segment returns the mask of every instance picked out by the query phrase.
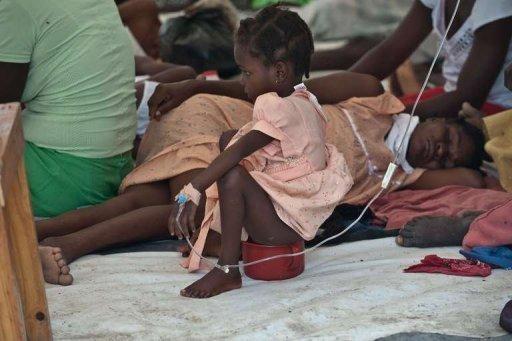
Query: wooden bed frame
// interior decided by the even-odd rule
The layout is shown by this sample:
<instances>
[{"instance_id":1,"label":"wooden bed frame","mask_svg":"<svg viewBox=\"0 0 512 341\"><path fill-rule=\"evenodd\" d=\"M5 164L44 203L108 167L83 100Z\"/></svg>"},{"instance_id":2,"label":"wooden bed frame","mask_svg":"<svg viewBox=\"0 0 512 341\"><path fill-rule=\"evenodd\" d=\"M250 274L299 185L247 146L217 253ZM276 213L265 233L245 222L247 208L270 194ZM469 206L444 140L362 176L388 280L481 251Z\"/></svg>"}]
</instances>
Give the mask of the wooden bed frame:
<instances>
[{"instance_id":1,"label":"wooden bed frame","mask_svg":"<svg viewBox=\"0 0 512 341\"><path fill-rule=\"evenodd\" d=\"M16 103L0 105L0 258L0 340L51 340L52 336L42 271L40 263L35 227L29 199L29 194L25 172L23 155L24 145L20 115L20 105Z\"/></svg>"}]
</instances>

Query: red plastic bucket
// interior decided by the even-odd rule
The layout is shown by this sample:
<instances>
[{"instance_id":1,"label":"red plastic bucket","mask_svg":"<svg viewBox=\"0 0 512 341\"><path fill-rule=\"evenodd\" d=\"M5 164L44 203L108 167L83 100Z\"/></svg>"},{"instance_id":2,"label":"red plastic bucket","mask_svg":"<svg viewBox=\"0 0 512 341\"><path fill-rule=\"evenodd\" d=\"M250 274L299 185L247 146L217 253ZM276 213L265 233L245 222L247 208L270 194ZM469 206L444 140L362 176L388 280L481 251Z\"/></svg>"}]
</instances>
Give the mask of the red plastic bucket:
<instances>
[{"instance_id":1,"label":"red plastic bucket","mask_svg":"<svg viewBox=\"0 0 512 341\"><path fill-rule=\"evenodd\" d=\"M304 271L305 265L305 254L297 256L280 258L244 267L244 273L252 279L270 281L287 279L295 277L299 275ZM242 256L244 264L259 260L265 258L285 254L291 254L300 252L304 250L304 241L299 241L290 245L274 246L270 246L249 242L242 242Z\"/></svg>"}]
</instances>

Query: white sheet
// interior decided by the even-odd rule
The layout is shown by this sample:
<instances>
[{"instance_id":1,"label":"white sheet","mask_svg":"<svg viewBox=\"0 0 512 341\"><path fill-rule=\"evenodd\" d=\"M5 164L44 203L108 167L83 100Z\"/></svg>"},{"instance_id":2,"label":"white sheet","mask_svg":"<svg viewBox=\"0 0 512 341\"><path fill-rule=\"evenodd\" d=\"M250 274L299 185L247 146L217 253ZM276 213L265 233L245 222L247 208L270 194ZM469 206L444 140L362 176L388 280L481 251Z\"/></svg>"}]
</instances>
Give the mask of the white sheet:
<instances>
[{"instance_id":1,"label":"white sheet","mask_svg":"<svg viewBox=\"0 0 512 341\"><path fill-rule=\"evenodd\" d=\"M205 300L186 299L179 296L179 290L202 275L187 273L178 266L178 253L136 253L85 257L72 265L75 282L71 287L46 286L55 339L84 339L107 340L134 339L149 340L172 339L236 339L241 340L319 337L323 339L368 340L400 332L411 331L433 332L467 336L496 336L505 334L498 324L500 310L512 295L512 273L502 270L494 270L492 275L485 279L434 274L404 274L402 269L420 260L425 255L434 253L445 257L460 258L458 248L410 249L395 246L392 238L359 242L323 249L308 256L305 273L295 279L279 282L260 282L244 278L244 285L242 289Z\"/></svg>"}]
</instances>

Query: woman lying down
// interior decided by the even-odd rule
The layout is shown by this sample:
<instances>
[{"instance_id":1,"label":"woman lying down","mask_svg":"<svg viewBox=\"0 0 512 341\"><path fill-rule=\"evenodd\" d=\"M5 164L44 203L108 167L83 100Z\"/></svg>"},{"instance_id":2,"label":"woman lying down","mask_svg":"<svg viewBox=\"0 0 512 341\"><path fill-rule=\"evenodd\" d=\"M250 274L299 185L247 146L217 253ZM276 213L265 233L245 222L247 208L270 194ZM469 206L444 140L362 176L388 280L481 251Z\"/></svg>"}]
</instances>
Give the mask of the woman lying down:
<instances>
[{"instance_id":1,"label":"woman lying down","mask_svg":"<svg viewBox=\"0 0 512 341\"><path fill-rule=\"evenodd\" d=\"M265 121L267 139L275 148L271 163L280 162L291 172L297 167L297 172L306 176L327 170L333 157L345 165L340 187L327 188L315 180L307 187L296 188L293 192L284 179L266 186L253 178L250 171L228 172L208 171L220 175L220 183L228 173L233 182L243 182L233 188L243 189L247 182L254 191L237 193L243 198L257 192L279 227L283 240L274 241L268 234L256 240L270 245L297 238L308 240L313 238L317 229L338 204L363 205L379 191L383 175L398 149L401 137L405 135L405 145L398 158L399 166L389 190L394 191L403 188L435 188L451 184L481 187L483 182L478 170L483 153L483 137L480 131L462 120L452 121L438 119L421 122L414 118L411 128L406 132L407 114L400 114L404 109L402 103L390 94L383 94L380 82L370 76L343 72L306 82L307 87L293 87L309 68L309 58L296 59L304 53L303 46L311 46L308 55L312 52L312 44L303 24L290 12L275 8L264 16L258 15L237 42L237 61L244 73L242 88L234 83L209 82L216 93L226 90L226 94L246 100L207 94L194 96L172 111L149 125L138 154L138 167L124 179L119 196L97 206L77 210L36 223L46 281L67 286L73 281L67 264L86 254L99 250L136 242L169 238L169 221L174 221L175 198L187 184L199 191L184 191L198 200L194 215L183 215L183 224L197 238L204 215L205 199L213 199L214 191L207 188L216 178L202 173L219 155L220 150L225 148L237 130L252 122ZM200 281L181 292L184 296L207 297L239 286L240 278L234 278L227 286L216 273L209 275L211 287ZM285 37L268 50L256 44L263 20L273 19L271 36ZM329 152L321 162L311 162L316 167L304 173L305 168L293 162L301 155L311 155L311 145ZM219 255L221 236L210 223L212 229L202 235L205 255ZM158 86L152 101L158 105L173 91L201 81ZM307 121L283 119L281 115L299 115L314 115L316 139L306 138L306 134L313 134L310 125L300 125ZM250 213L255 227L266 223L246 209L237 219L245 219ZM269 149L258 140L258 147L237 155L243 158L260 152L261 146L268 153ZM280 154L294 144L302 147L294 150L291 160ZM187 263L189 270L196 270L200 263L192 257ZM231 155L236 143L220 154L220 160ZM294 206L301 204L302 217L294 215ZM310 92L315 93L320 103L332 103L318 107ZM181 99L195 95L190 86ZM236 250L225 257L230 261L237 259ZM249 80L254 75L265 75L265 79ZM254 109L251 101L264 97ZM325 131L321 129L322 116L326 118ZM171 222L171 231L182 238ZM280 105L293 110L277 111ZM264 167L256 171L264 173L269 170ZM322 196L320 190L329 192L329 196ZM233 84L238 91L228 90ZM286 34L296 34L295 40ZM156 107L149 105L154 115ZM208 89L195 88L201 93ZM279 186L285 187L287 191L280 191ZM331 169L335 173L343 170ZM293 22L295 30L290 29Z\"/></svg>"}]
</instances>

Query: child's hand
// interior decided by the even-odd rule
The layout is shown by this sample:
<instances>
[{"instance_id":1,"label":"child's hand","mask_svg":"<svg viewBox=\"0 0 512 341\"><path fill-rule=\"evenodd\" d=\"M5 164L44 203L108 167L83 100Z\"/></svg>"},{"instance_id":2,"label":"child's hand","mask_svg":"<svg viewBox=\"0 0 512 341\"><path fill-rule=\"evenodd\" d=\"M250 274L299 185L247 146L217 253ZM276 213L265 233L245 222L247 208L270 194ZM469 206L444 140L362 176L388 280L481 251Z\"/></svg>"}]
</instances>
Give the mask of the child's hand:
<instances>
[{"instance_id":1,"label":"child's hand","mask_svg":"<svg viewBox=\"0 0 512 341\"><path fill-rule=\"evenodd\" d=\"M192 201L187 201L185 204L180 216L178 217L177 216L179 212L179 204L174 202L168 224L169 231L172 236L176 236L180 239L183 239L183 237L190 237L196 229L195 218L197 207ZM176 219L179 218L179 223Z\"/></svg>"},{"instance_id":2,"label":"child's hand","mask_svg":"<svg viewBox=\"0 0 512 341\"><path fill-rule=\"evenodd\" d=\"M482 117L482 113L478 110L471 106L468 102L464 102L461 109L458 114L459 117L465 119L467 122L481 130L483 129L484 123Z\"/></svg>"}]
</instances>

